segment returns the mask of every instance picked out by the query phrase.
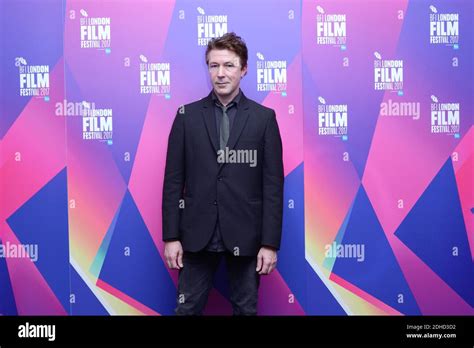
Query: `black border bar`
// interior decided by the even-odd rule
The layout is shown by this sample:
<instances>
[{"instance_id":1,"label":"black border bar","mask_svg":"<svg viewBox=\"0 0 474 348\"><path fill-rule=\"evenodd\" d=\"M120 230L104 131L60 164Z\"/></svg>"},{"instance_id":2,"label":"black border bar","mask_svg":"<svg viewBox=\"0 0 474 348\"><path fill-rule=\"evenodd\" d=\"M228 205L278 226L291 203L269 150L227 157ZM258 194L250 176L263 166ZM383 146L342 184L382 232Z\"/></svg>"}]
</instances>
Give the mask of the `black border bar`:
<instances>
[{"instance_id":1,"label":"black border bar","mask_svg":"<svg viewBox=\"0 0 474 348\"><path fill-rule=\"evenodd\" d=\"M450 347L461 346L474 347L474 316L283 316L232 317L228 316L179 317L173 316L0 316L0 348L32 346L36 347L65 345L90 346L95 344L106 345L126 344L132 346L178 344L194 345L201 344L209 345L236 344L283 344L291 346L306 344L313 346L352 345L356 344L373 345L402 345L429 346L446 345ZM30 330L32 325L55 325L55 341L49 341L47 337L19 337L19 327L28 323Z\"/></svg>"}]
</instances>

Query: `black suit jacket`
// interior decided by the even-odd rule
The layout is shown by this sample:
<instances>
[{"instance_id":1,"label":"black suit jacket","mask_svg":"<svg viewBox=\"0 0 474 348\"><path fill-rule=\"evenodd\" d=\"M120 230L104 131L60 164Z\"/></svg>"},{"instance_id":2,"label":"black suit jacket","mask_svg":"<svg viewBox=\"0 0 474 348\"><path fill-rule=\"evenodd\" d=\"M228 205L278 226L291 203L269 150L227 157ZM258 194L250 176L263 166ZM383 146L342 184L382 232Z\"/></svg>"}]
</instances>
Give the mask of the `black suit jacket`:
<instances>
[{"instance_id":1,"label":"black suit jacket","mask_svg":"<svg viewBox=\"0 0 474 348\"><path fill-rule=\"evenodd\" d=\"M282 225L284 172L283 168L281 139L274 111L247 98L242 94L241 99L227 145L230 150L243 150L256 151L256 164L253 168L250 163L218 163L219 143L211 94L200 100L179 108L169 135L163 191L162 212L163 241L180 240L185 251L197 252L205 248L214 233L216 221L218 221L224 246L235 255L244 256L256 255L262 245L280 249ZM184 199L184 210L180 205L180 199Z\"/></svg>"}]
</instances>

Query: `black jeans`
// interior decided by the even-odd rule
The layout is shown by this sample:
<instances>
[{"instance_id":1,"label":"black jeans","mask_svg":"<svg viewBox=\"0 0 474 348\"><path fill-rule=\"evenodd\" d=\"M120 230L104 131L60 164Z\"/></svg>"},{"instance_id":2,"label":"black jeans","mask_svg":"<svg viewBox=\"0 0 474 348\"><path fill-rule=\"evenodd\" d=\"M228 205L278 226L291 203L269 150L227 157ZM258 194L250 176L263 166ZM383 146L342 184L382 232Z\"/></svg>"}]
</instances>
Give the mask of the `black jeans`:
<instances>
[{"instance_id":1,"label":"black jeans","mask_svg":"<svg viewBox=\"0 0 474 348\"><path fill-rule=\"evenodd\" d=\"M188 252L184 252L183 259L183 268L179 270L176 315L201 315L207 302L209 293L212 288L214 275L224 255L226 261L226 265L230 288L230 299L233 309L233 315L257 315L258 290L260 282L260 275L256 272L257 256L234 256L229 251L221 252L212 252L204 250L196 253Z\"/></svg>"}]
</instances>

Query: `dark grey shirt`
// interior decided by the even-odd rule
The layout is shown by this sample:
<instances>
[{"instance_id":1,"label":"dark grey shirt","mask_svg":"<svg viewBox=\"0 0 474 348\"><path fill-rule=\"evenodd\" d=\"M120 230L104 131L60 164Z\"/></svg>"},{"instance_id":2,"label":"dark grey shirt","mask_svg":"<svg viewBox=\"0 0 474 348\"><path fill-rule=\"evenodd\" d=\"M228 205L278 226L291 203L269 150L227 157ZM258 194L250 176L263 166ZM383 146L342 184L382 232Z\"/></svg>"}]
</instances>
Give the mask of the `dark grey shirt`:
<instances>
[{"instance_id":1,"label":"dark grey shirt","mask_svg":"<svg viewBox=\"0 0 474 348\"><path fill-rule=\"evenodd\" d=\"M222 240L219 227L219 217L218 217L215 228L214 233L209 243L206 248L207 251L221 252L226 250ZM239 88L239 93L227 106L228 108L226 112L229 118L229 134L230 134L237 112L242 93ZM220 126L223 113L222 110L222 105L216 95L212 92L211 96L214 103L215 118L216 122L217 134L217 139L220 139Z\"/></svg>"}]
</instances>

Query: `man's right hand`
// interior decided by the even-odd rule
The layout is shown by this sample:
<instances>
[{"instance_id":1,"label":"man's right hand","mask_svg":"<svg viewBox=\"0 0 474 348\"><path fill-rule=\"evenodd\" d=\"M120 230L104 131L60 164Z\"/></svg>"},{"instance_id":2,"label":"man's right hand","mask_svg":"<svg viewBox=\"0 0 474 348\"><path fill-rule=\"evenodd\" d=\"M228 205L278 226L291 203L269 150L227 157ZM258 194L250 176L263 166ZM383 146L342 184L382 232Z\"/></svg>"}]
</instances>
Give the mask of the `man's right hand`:
<instances>
[{"instance_id":1,"label":"man's right hand","mask_svg":"<svg viewBox=\"0 0 474 348\"><path fill-rule=\"evenodd\" d=\"M180 269L184 267L182 257L183 259L183 249L180 241L171 241L169 242L165 242L165 257L167 264L170 269Z\"/></svg>"}]
</instances>

